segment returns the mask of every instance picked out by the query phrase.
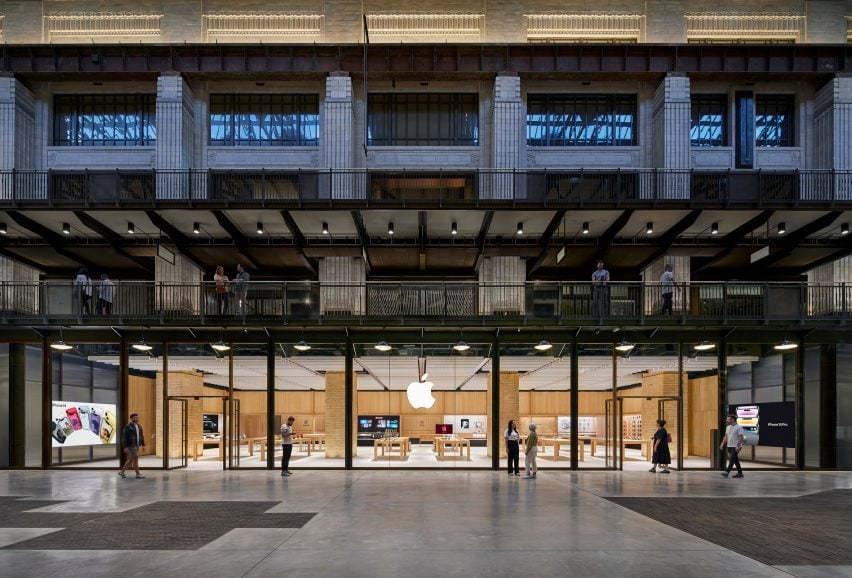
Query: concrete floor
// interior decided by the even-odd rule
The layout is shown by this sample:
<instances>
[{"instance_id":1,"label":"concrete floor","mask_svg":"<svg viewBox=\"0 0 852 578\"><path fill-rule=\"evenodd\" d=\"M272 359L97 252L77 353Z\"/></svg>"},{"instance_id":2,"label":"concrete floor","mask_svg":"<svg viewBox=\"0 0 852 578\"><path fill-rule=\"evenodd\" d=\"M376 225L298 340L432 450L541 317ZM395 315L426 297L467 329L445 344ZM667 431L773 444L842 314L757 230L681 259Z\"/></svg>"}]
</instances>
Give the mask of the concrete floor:
<instances>
[{"instance_id":1,"label":"concrete floor","mask_svg":"<svg viewBox=\"0 0 852 578\"><path fill-rule=\"evenodd\" d=\"M126 513L127 550L0 550L0 574L10 576L42 576L84 572L87 577L126 575L169 576L408 576L715 576L852 576L852 567L776 567L765 565L607 501L607 496L724 497L798 496L834 488L852 489L852 473L749 472L744 480L723 479L715 472L676 472L668 476L643 472L541 472L537 481L505 476L504 472L432 471L301 471L286 479L274 472L148 471L144 480L121 479L112 471L0 471L0 496L25 496L29 499L68 500L38 508L38 512L121 512L163 501L267 501L273 504L265 513L310 513L316 515L301 528L234 528L196 550L133 550L134 512ZM0 530L0 548L14 548L24 540L53 532L97 531L97 519L77 527L29 528L8 520Z\"/></svg>"}]
</instances>

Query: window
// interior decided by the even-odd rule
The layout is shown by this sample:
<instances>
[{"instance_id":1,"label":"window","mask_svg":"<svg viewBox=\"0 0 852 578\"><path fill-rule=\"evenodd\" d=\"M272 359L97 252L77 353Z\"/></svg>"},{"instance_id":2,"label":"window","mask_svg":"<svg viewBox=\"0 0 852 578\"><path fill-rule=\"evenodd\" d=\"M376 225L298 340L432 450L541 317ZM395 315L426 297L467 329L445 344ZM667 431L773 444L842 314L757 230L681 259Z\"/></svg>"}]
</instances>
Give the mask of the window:
<instances>
[{"instance_id":1,"label":"window","mask_svg":"<svg viewBox=\"0 0 852 578\"><path fill-rule=\"evenodd\" d=\"M527 141L529 146L630 146L636 144L637 99L635 95L529 95L528 100L527 127Z\"/></svg>"},{"instance_id":2,"label":"window","mask_svg":"<svg viewBox=\"0 0 852 578\"><path fill-rule=\"evenodd\" d=\"M61 146L150 146L156 143L156 96L152 94L99 94L97 95L56 95L54 102L54 145Z\"/></svg>"},{"instance_id":3,"label":"window","mask_svg":"<svg viewBox=\"0 0 852 578\"><path fill-rule=\"evenodd\" d=\"M410 94L388 93L374 93L369 95L368 118L368 144L378 146L478 146L478 95L458 93L422 93Z\"/></svg>"},{"instance_id":4,"label":"window","mask_svg":"<svg viewBox=\"0 0 852 578\"><path fill-rule=\"evenodd\" d=\"M728 100L726 95L693 95L691 101L690 145L694 147L714 147L727 146L728 137Z\"/></svg>"},{"instance_id":5,"label":"window","mask_svg":"<svg viewBox=\"0 0 852 578\"><path fill-rule=\"evenodd\" d=\"M795 141L793 132L794 128L794 97L790 95L758 95L756 99L755 116L755 146L760 147L793 147Z\"/></svg>"},{"instance_id":6,"label":"window","mask_svg":"<svg viewBox=\"0 0 852 578\"><path fill-rule=\"evenodd\" d=\"M318 145L319 123L319 97L313 94L211 94L209 118L210 135L209 144L215 146L314 146Z\"/></svg>"}]
</instances>

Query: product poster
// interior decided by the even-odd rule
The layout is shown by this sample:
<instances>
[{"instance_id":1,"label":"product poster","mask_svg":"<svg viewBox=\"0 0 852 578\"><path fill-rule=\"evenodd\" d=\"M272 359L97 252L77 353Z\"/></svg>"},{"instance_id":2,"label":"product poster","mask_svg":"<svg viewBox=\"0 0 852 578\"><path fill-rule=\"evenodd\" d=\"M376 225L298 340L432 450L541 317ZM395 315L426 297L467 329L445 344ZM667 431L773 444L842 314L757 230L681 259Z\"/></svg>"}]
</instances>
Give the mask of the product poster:
<instances>
[{"instance_id":1,"label":"product poster","mask_svg":"<svg viewBox=\"0 0 852 578\"><path fill-rule=\"evenodd\" d=\"M476 434L487 435L487 416L481 415L443 415L444 423L453 425L454 434Z\"/></svg>"},{"instance_id":2,"label":"product poster","mask_svg":"<svg viewBox=\"0 0 852 578\"><path fill-rule=\"evenodd\" d=\"M112 404L106 404L81 402L52 401L52 420L49 427L52 438L52 447L57 448L76 446L107 445L116 443L116 406Z\"/></svg>"},{"instance_id":3,"label":"product poster","mask_svg":"<svg viewBox=\"0 0 852 578\"><path fill-rule=\"evenodd\" d=\"M787 402L778 402L758 403L746 405L731 405L728 412L737 415L737 423L743 427L746 445L755 445L777 447L795 447L795 402L789 401Z\"/></svg>"}]
</instances>

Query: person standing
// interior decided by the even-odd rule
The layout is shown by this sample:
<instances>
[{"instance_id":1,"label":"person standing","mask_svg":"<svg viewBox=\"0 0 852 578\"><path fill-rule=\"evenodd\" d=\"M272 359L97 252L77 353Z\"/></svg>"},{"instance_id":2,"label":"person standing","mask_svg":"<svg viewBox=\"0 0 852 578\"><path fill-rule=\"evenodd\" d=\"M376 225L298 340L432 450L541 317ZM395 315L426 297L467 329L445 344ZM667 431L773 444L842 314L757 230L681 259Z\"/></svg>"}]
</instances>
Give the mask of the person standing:
<instances>
[{"instance_id":1,"label":"person standing","mask_svg":"<svg viewBox=\"0 0 852 578\"><path fill-rule=\"evenodd\" d=\"M526 474L523 479L535 479L537 475L537 466L536 459L538 451L537 442L538 440L536 431L538 426L534 423L529 423L529 433L526 440L525 447L525 468Z\"/></svg>"},{"instance_id":2,"label":"person standing","mask_svg":"<svg viewBox=\"0 0 852 578\"><path fill-rule=\"evenodd\" d=\"M282 424L280 431L281 431L282 443L282 459L281 476L285 477L293 474L289 470L289 462L292 454L293 444L293 425L295 421L295 417L289 416L285 424Z\"/></svg>"},{"instance_id":3,"label":"person standing","mask_svg":"<svg viewBox=\"0 0 852 578\"><path fill-rule=\"evenodd\" d=\"M730 413L727 417L727 424L726 433L720 445L720 449L727 448L728 457L729 461L725 471L721 475L727 478L733 466L737 468L737 473L732 477L736 478L744 478L738 456L744 441L744 430L736 421L736 415Z\"/></svg>"},{"instance_id":4,"label":"person standing","mask_svg":"<svg viewBox=\"0 0 852 578\"><path fill-rule=\"evenodd\" d=\"M217 266L214 276L215 289L218 313L220 315L226 315L229 309L229 302L228 287L229 279L224 273L224 268L221 266Z\"/></svg>"},{"instance_id":5,"label":"person standing","mask_svg":"<svg viewBox=\"0 0 852 578\"><path fill-rule=\"evenodd\" d=\"M111 309L113 301L114 291L114 284L105 272L101 276L101 280L97 290L98 294L97 309L98 313L107 316L111 315Z\"/></svg>"},{"instance_id":6,"label":"person standing","mask_svg":"<svg viewBox=\"0 0 852 578\"><path fill-rule=\"evenodd\" d=\"M508 476L519 476L519 441L520 437L514 420L509 420L507 428L504 433L508 458Z\"/></svg>"},{"instance_id":7,"label":"person standing","mask_svg":"<svg viewBox=\"0 0 852 578\"><path fill-rule=\"evenodd\" d=\"M136 413L131 414L129 423L124 427L122 438L123 451L126 455L125 461L118 474L121 478L126 478L125 471L129 468L134 469L136 474L135 478L140 479L145 477L140 473L138 461L138 454L139 448L145 446L143 430L139 423L139 415Z\"/></svg>"},{"instance_id":8,"label":"person standing","mask_svg":"<svg viewBox=\"0 0 852 578\"><path fill-rule=\"evenodd\" d=\"M237 273L234 278L236 307L237 312L244 317L246 313L246 301L249 279L250 281L250 275L241 264L236 265Z\"/></svg>"},{"instance_id":9,"label":"person standing","mask_svg":"<svg viewBox=\"0 0 852 578\"><path fill-rule=\"evenodd\" d=\"M662 274L660 278L662 301L662 308L661 315L672 315L673 311L672 305L673 301L674 277L671 264L666 264L664 273Z\"/></svg>"},{"instance_id":10,"label":"person standing","mask_svg":"<svg viewBox=\"0 0 852 578\"><path fill-rule=\"evenodd\" d=\"M608 284L610 277L608 270L604 269L604 260L598 260L596 270L592 273L593 296L593 314L597 317L604 317L608 315Z\"/></svg>"},{"instance_id":11,"label":"person standing","mask_svg":"<svg viewBox=\"0 0 852 578\"><path fill-rule=\"evenodd\" d=\"M88 275L88 271L86 267L81 267L78 271L77 275L74 281L75 293L76 291L80 306L80 314L91 315L92 311L91 309L92 287L91 280Z\"/></svg>"},{"instance_id":12,"label":"person standing","mask_svg":"<svg viewBox=\"0 0 852 578\"><path fill-rule=\"evenodd\" d=\"M666 474L670 474L669 466L671 462L671 457L669 447L669 435L665 427L666 421L661 419L656 420L657 428L654 434L653 439L652 467L649 471L656 474L658 464L662 468L661 473Z\"/></svg>"}]
</instances>

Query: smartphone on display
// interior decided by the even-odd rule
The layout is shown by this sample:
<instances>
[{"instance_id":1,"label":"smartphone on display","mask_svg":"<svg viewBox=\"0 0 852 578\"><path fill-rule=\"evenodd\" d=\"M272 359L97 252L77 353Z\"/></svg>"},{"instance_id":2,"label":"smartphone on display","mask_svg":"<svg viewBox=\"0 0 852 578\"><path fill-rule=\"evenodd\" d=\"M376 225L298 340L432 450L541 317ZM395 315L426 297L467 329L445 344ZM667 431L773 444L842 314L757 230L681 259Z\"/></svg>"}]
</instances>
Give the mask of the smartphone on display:
<instances>
[{"instance_id":1,"label":"smartphone on display","mask_svg":"<svg viewBox=\"0 0 852 578\"><path fill-rule=\"evenodd\" d=\"M90 430L90 408L87 406L82 406L82 405L77 408L82 426L82 430Z\"/></svg>"},{"instance_id":2,"label":"smartphone on display","mask_svg":"<svg viewBox=\"0 0 852 578\"><path fill-rule=\"evenodd\" d=\"M79 417L78 411L76 407L73 407L66 409L66 414L75 432L82 429L82 423Z\"/></svg>"},{"instance_id":3,"label":"smartphone on display","mask_svg":"<svg viewBox=\"0 0 852 578\"><path fill-rule=\"evenodd\" d=\"M115 417L112 411L107 410L102 420L100 434L101 440L103 444L107 444L111 443L115 433Z\"/></svg>"},{"instance_id":4,"label":"smartphone on display","mask_svg":"<svg viewBox=\"0 0 852 578\"><path fill-rule=\"evenodd\" d=\"M90 414L90 424L91 430L94 434L99 435L101 427L102 418L102 414L98 408L92 408Z\"/></svg>"},{"instance_id":5,"label":"smartphone on display","mask_svg":"<svg viewBox=\"0 0 852 578\"><path fill-rule=\"evenodd\" d=\"M65 435L68 436L70 435L75 431L71 423L67 417L62 417L57 419L57 423L62 430Z\"/></svg>"},{"instance_id":6,"label":"smartphone on display","mask_svg":"<svg viewBox=\"0 0 852 578\"><path fill-rule=\"evenodd\" d=\"M61 426L55 421L51 422L52 436L58 443L63 444L67 438Z\"/></svg>"}]
</instances>

